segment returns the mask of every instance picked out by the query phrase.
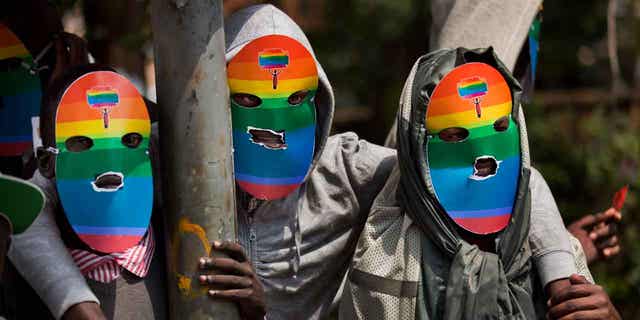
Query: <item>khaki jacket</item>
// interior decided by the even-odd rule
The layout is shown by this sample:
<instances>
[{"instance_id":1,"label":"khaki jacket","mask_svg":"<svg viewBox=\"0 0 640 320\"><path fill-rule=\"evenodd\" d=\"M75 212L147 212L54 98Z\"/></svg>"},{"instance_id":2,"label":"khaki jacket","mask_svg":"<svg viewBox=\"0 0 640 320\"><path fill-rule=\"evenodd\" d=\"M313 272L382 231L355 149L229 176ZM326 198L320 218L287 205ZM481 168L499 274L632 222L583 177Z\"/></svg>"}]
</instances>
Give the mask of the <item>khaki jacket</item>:
<instances>
[{"instance_id":1,"label":"khaki jacket","mask_svg":"<svg viewBox=\"0 0 640 320\"><path fill-rule=\"evenodd\" d=\"M392 173L385 187L372 206L371 212L358 243L340 305L340 319L394 320L415 319L419 288L422 281L422 235L417 225L405 214L397 203L396 194L399 178L397 167ZM573 247L573 254L578 273L584 276L592 282L594 282L588 268L583 250L577 239L571 236ZM545 192L537 188L532 188L532 206L546 198ZM531 175L530 186L539 183L542 176L537 171ZM445 262L434 261L434 266Z\"/></svg>"}]
</instances>

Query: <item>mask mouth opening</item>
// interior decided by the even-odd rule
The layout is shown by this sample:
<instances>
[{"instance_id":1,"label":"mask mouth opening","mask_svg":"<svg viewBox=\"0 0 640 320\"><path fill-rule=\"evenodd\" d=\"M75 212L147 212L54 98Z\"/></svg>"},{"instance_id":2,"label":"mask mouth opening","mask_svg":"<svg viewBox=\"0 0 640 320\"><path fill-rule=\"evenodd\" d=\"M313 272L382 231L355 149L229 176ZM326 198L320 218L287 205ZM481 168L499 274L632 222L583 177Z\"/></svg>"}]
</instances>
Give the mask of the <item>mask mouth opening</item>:
<instances>
[{"instance_id":1,"label":"mask mouth opening","mask_svg":"<svg viewBox=\"0 0 640 320\"><path fill-rule=\"evenodd\" d=\"M476 158L473 168L474 168L474 173L468 178L475 180L484 180L492 177L496 175L499 167L499 162L492 156L482 156Z\"/></svg>"},{"instance_id":2,"label":"mask mouth opening","mask_svg":"<svg viewBox=\"0 0 640 320\"><path fill-rule=\"evenodd\" d=\"M124 186L123 178L123 174L118 172L106 172L97 176L94 181L91 182L94 191L99 192L114 192L120 189Z\"/></svg>"},{"instance_id":3,"label":"mask mouth opening","mask_svg":"<svg viewBox=\"0 0 640 320\"><path fill-rule=\"evenodd\" d=\"M268 149L273 150L284 150L288 147L285 142L285 131L283 130L277 131L266 129L257 128L249 126L246 132L250 134L250 140L252 143L260 145Z\"/></svg>"}]
</instances>

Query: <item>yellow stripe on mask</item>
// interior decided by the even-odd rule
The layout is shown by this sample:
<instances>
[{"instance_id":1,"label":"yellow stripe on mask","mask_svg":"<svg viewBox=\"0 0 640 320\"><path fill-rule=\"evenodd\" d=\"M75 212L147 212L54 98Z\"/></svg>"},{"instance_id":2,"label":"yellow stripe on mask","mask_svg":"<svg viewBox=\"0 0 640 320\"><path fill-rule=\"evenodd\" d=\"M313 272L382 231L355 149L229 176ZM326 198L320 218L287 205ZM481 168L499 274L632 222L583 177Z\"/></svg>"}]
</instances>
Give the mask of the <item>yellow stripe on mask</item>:
<instances>
[{"instance_id":1,"label":"yellow stripe on mask","mask_svg":"<svg viewBox=\"0 0 640 320\"><path fill-rule=\"evenodd\" d=\"M12 46L1 48L0 49L0 60L9 58L14 57L24 57L29 55L29 53L26 48L22 45L14 45L16 46Z\"/></svg>"},{"instance_id":2,"label":"yellow stripe on mask","mask_svg":"<svg viewBox=\"0 0 640 320\"><path fill-rule=\"evenodd\" d=\"M435 133L447 128L454 127L463 127L469 129L491 124L501 117L510 114L512 110L512 104L510 100L509 102L488 107L481 107L481 117L478 118L474 107L473 109L467 111L444 115L439 116L429 117L426 120L426 124L428 132ZM473 103L470 100L469 103Z\"/></svg>"},{"instance_id":3,"label":"yellow stripe on mask","mask_svg":"<svg viewBox=\"0 0 640 320\"><path fill-rule=\"evenodd\" d=\"M91 120L67 122L56 124L56 142L63 142L68 138L74 136L86 136L93 139L120 137L127 133L136 132L140 134L144 137L149 137L151 123L147 120L117 119L111 119L109 123L109 128L104 128L104 124L103 120Z\"/></svg>"},{"instance_id":4,"label":"yellow stripe on mask","mask_svg":"<svg viewBox=\"0 0 640 320\"><path fill-rule=\"evenodd\" d=\"M287 97L296 92L302 90L313 90L317 89L318 81L318 77L310 77L286 80L277 80L277 89L273 89L273 82L270 80L265 81L255 80L248 80L230 79L228 80L231 93L249 93L264 98L276 98Z\"/></svg>"}]
</instances>

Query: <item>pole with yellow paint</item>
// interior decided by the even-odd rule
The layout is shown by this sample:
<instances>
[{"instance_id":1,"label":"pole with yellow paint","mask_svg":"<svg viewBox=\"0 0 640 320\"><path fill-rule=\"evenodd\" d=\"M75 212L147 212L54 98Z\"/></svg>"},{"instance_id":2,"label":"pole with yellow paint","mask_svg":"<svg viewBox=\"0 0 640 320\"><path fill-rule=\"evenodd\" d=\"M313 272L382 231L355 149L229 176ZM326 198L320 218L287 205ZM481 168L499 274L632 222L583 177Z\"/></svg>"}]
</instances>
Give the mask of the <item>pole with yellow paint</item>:
<instances>
[{"instance_id":1,"label":"pole with yellow paint","mask_svg":"<svg viewBox=\"0 0 640 320\"><path fill-rule=\"evenodd\" d=\"M221 0L152 0L151 7L159 111L163 182L163 195L165 203L162 210L167 222L166 228L170 313L172 319L219 319L226 320L239 319L235 305L210 298L198 282L198 258L210 254L210 241L216 240L235 239L235 205L230 110L228 106L228 92L226 80L224 50L224 37Z\"/></svg>"}]
</instances>

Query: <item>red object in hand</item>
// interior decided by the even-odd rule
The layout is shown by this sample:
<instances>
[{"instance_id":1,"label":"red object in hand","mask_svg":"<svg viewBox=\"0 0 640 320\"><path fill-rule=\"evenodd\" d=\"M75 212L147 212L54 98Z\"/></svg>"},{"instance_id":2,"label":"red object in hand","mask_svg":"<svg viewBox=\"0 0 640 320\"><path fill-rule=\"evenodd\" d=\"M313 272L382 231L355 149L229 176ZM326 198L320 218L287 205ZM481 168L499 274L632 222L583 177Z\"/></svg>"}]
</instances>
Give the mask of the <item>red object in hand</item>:
<instances>
[{"instance_id":1,"label":"red object in hand","mask_svg":"<svg viewBox=\"0 0 640 320\"><path fill-rule=\"evenodd\" d=\"M628 185L625 185L615 193L612 203L612 207L619 211L621 211L622 208L624 204L628 190Z\"/></svg>"}]
</instances>

